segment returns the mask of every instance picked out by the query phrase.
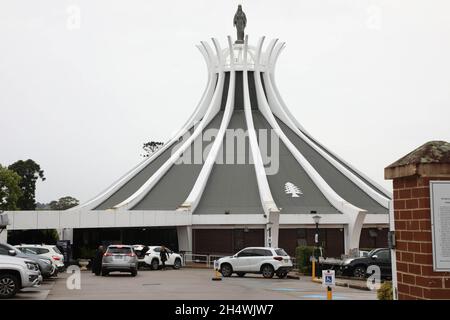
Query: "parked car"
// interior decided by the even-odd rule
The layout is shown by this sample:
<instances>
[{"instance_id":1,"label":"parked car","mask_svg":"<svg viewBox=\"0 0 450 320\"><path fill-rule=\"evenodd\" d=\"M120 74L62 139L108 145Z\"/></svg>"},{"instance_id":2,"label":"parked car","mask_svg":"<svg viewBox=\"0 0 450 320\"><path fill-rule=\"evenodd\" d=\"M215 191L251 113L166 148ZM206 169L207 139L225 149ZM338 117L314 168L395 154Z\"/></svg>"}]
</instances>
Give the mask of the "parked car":
<instances>
[{"instance_id":1,"label":"parked car","mask_svg":"<svg viewBox=\"0 0 450 320\"><path fill-rule=\"evenodd\" d=\"M55 245L47 245L41 244L43 245L33 244L20 244L22 245L17 245L16 247L23 252L26 249L34 252L38 255L43 256L50 258L55 266L58 270L59 271L63 271L65 266L64 263L64 257L59 250Z\"/></svg>"},{"instance_id":2,"label":"parked car","mask_svg":"<svg viewBox=\"0 0 450 320\"><path fill-rule=\"evenodd\" d=\"M51 259L41 256L35 254L31 251L21 251L13 246L6 243L0 243L0 255L16 256L16 257L28 259L38 264L41 273L44 278L49 278L53 276L57 275L57 269L52 263Z\"/></svg>"},{"instance_id":3,"label":"parked car","mask_svg":"<svg viewBox=\"0 0 450 320\"><path fill-rule=\"evenodd\" d=\"M370 252L371 251L360 250L359 252L359 256L362 257L367 257Z\"/></svg>"},{"instance_id":4,"label":"parked car","mask_svg":"<svg viewBox=\"0 0 450 320\"><path fill-rule=\"evenodd\" d=\"M0 255L0 299L11 298L15 296L17 292L23 288L37 286L42 282L42 277L37 264L30 260L12 256L4 255Z\"/></svg>"},{"instance_id":5,"label":"parked car","mask_svg":"<svg viewBox=\"0 0 450 320\"><path fill-rule=\"evenodd\" d=\"M145 256L144 260L147 265L151 267L152 270L158 270L162 264L162 262L160 258L161 246L150 246ZM182 258L180 254L174 252L167 248L166 249L168 254L167 259L165 263L166 266L171 266L175 269L180 269L182 266Z\"/></svg>"},{"instance_id":6,"label":"parked car","mask_svg":"<svg viewBox=\"0 0 450 320\"><path fill-rule=\"evenodd\" d=\"M231 256L218 259L219 270L224 277L229 277L235 272L239 277L243 277L247 273L254 273L261 274L266 278L272 278L275 274L280 278L286 278L289 271L292 269L293 265L290 257L282 248L260 247L248 247Z\"/></svg>"},{"instance_id":7,"label":"parked car","mask_svg":"<svg viewBox=\"0 0 450 320\"><path fill-rule=\"evenodd\" d=\"M117 271L124 272L130 272L132 276L136 276L138 271L138 259L134 251L132 246L126 245L109 245L104 255L102 261L102 276L107 276L111 272Z\"/></svg>"},{"instance_id":8,"label":"parked car","mask_svg":"<svg viewBox=\"0 0 450 320\"><path fill-rule=\"evenodd\" d=\"M139 244L137 245L133 245L133 249L138 259L138 263L139 267L144 266L145 264L145 256L149 249L149 247L145 245Z\"/></svg>"},{"instance_id":9,"label":"parked car","mask_svg":"<svg viewBox=\"0 0 450 320\"><path fill-rule=\"evenodd\" d=\"M343 261L337 272L345 276L351 276L361 278L366 277L371 275L367 273L367 268L372 265L376 265L380 267L381 277L384 279L392 277L392 271L391 256L390 249L386 248L380 248L370 251L366 257L349 258Z\"/></svg>"}]
</instances>

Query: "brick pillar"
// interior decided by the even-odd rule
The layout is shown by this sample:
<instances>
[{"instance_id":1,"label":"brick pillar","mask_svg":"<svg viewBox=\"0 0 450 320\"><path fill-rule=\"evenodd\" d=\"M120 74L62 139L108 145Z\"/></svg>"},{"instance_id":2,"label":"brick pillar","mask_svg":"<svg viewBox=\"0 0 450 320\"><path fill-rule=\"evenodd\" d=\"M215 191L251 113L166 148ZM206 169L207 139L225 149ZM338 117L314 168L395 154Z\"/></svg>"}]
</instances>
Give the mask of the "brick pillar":
<instances>
[{"instance_id":1,"label":"brick pillar","mask_svg":"<svg viewBox=\"0 0 450 320\"><path fill-rule=\"evenodd\" d=\"M438 141L425 144L385 169L385 179L393 179L394 216L396 243L396 253L398 296L399 300L414 299L450 299L450 272L433 272L433 265L430 196L430 181L437 180L450 180L450 143Z\"/></svg>"}]
</instances>

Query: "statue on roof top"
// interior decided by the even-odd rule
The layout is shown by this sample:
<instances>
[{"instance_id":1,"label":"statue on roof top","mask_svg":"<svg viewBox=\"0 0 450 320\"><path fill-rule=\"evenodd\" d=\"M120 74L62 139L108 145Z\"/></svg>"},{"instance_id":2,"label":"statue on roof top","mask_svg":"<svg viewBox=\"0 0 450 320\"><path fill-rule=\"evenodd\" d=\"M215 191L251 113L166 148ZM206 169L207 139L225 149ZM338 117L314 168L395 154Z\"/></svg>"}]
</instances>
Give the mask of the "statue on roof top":
<instances>
[{"instance_id":1,"label":"statue on roof top","mask_svg":"<svg viewBox=\"0 0 450 320\"><path fill-rule=\"evenodd\" d=\"M246 26L247 22L247 19L245 14L242 9L242 5L238 5L238 8L236 13L234 17L233 24L236 27L237 31L237 38L236 43L244 43L244 30Z\"/></svg>"}]
</instances>

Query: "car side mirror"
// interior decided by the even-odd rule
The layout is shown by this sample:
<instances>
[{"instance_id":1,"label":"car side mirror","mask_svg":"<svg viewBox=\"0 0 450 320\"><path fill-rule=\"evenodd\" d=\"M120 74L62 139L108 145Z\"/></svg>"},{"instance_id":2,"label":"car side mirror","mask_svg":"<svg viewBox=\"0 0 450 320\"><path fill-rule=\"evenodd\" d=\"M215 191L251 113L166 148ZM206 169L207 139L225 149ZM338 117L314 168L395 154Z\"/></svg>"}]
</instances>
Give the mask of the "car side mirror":
<instances>
[{"instance_id":1,"label":"car side mirror","mask_svg":"<svg viewBox=\"0 0 450 320\"><path fill-rule=\"evenodd\" d=\"M16 256L16 254L17 254L15 250L8 250L8 254L11 256Z\"/></svg>"},{"instance_id":2,"label":"car side mirror","mask_svg":"<svg viewBox=\"0 0 450 320\"><path fill-rule=\"evenodd\" d=\"M377 255L374 255L370 257L375 260L376 259L379 257Z\"/></svg>"}]
</instances>

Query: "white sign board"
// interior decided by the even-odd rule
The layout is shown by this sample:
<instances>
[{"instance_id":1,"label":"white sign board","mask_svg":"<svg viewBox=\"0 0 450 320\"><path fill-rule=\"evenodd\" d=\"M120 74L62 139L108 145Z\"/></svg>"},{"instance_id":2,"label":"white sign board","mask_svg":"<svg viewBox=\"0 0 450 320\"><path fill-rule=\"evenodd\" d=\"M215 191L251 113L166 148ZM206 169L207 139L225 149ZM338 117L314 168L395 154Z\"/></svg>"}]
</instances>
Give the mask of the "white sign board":
<instances>
[{"instance_id":1,"label":"white sign board","mask_svg":"<svg viewBox=\"0 0 450 320\"><path fill-rule=\"evenodd\" d=\"M432 236L433 258L433 271L444 272L450 271L450 181L430 181L430 196L431 216Z\"/></svg>"},{"instance_id":2,"label":"white sign board","mask_svg":"<svg viewBox=\"0 0 450 320\"><path fill-rule=\"evenodd\" d=\"M322 286L327 287L334 287L335 285L335 271L333 270L323 270L322 273Z\"/></svg>"},{"instance_id":3,"label":"white sign board","mask_svg":"<svg viewBox=\"0 0 450 320\"><path fill-rule=\"evenodd\" d=\"M218 260L214 260L214 270L219 270L219 264Z\"/></svg>"}]
</instances>

